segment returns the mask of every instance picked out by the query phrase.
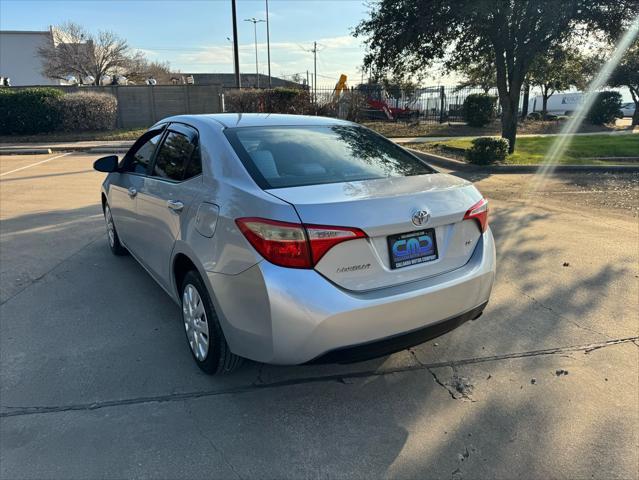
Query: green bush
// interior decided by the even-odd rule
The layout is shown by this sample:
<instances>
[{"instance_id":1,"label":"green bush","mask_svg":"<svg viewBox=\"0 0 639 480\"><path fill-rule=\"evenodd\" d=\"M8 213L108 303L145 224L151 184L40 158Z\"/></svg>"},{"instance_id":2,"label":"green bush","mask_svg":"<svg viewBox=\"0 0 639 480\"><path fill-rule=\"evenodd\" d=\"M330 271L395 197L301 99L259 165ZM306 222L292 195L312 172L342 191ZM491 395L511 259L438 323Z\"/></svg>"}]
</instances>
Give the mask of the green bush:
<instances>
[{"instance_id":1,"label":"green bush","mask_svg":"<svg viewBox=\"0 0 639 480\"><path fill-rule=\"evenodd\" d=\"M613 123L618 118L622 118L621 110L622 102L622 98L620 92L609 91L604 92L599 92L591 108L586 116L589 122L595 125L602 125L608 123Z\"/></svg>"},{"instance_id":2,"label":"green bush","mask_svg":"<svg viewBox=\"0 0 639 480\"><path fill-rule=\"evenodd\" d=\"M492 96L484 94L470 94L465 99L462 107L463 119L469 126L476 127L482 127L490 123L495 117L495 104L496 98Z\"/></svg>"},{"instance_id":3,"label":"green bush","mask_svg":"<svg viewBox=\"0 0 639 480\"><path fill-rule=\"evenodd\" d=\"M93 92L78 92L65 95L56 101L56 106L59 111L59 115L60 121L57 129L67 131L109 130L115 128L117 117L117 100L113 95Z\"/></svg>"},{"instance_id":4,"label":"green bush","mask_svg":"<svg viewBox=\"0 0 639 480\"><path fill-rule=\"evenodd\" d=\"M225 112L249 113L253 112L262 113L279 113L302 114L309 113L311 108L309 91L303 89L285 88L280 88L271 89L250 89L234 90L226 92L224 96L225 106Z\"/></svg>"},{"instance_id":5,"label":"green bush","mask_svg":"<svg viewBox=\"0 0 639 480\"><path fill-rule=\"evenodd\" d=\"M473 140L471 148L466 151L466 158L470 164L484 165L504 161L508 153L509 143L507 139L495 137L481 137Z\"/></svg>"},{"instance_id":6,"label":"green bush","mask_svg":"<svg viewBox=\"0 0 639 480\"><path fill-rule=\"evenodd\" d=\"M59 110L56 105L58 99L64 95L62 91L53 88L39 87L37 88L18 89L10 88L0 88L0 134L30 134L48 132L56 129L59 123Z\"/></svg>"},{"instance_id":7,"label":"green bush","mask_svg":"<svg viewBox=\"0 0 639 480\"><path fill-rule=\"evenodd\" d=\"M541 112L532 112L528 114L526 118L529 120L538 121L542 119L542 115Z\"/></svg>"}]
</instances>

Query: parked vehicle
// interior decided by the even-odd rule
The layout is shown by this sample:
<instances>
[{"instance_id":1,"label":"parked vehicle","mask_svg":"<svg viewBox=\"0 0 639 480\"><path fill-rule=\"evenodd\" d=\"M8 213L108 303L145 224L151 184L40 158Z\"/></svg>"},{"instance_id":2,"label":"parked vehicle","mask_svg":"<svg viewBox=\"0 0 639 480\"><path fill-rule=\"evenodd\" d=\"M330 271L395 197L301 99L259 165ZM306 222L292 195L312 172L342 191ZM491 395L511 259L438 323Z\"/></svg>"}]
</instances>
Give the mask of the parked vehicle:
<instances>
[{"instance_id":1,"label":"parked vehicle","mask_svg":"<svg viewBox=\"0 0 639 480\"><path fill-rule=\"evenodd\" d=\"M361 84L356 88L366 96L368 108L366 113L368 118L372 120L388 120L392 121L401 120L415 120L419 118L419 110L412 108L410 103L414 104L414 100L411 102L404 102L399 98L393 98L383 86L378 84Z\"/></svg>"},{"instance_id":2,"label":"parked vehicle","mask_svg":"<svg viewBox=\"0 0 639 480\"><path fill-rule=\"evenodd\" d=\"M548 98L547 105L547 113L558 115L568 115L575 111L583 102L584 96L582 92L572 92L570 93L555 93ZM541 112L543 107L543 99L541 95L537 95L529 100L529 112Z\"/></svg>"},{"instance_id":3,"label":"parked vehicle","mask_svg":"<svg viewBox=\"0 0 639 480\"><path fill-rule=\"evenodd\" d=\"M631 117L634 115L635 111L635 106L634 102L629 102L624 104L623 104L621 108L621 113L622 113L624 117Z\"/></svg>"},{"instance_id":4,"label":"parked vehicle","mask_svg":"<svg viewBox=\"0 0 639 480\"><path fill-rule=\"evenodd\" d=\"M476 188L465 180L435 171L419 158L381 136L356 124L329 118L263 114L178 115L159 122L139 138L120 162L115 155L96 160L94 169L109 173L102 187L101 195L110 248L116 256L130 252L181 307L186 335L194 360L205 373L228 372L238 366L242 357L274 364L352 361L383 355L416 345L480 316L489 299L495 274L495 246L488 222L488 204Z\"/></svg>"}]
</instances>

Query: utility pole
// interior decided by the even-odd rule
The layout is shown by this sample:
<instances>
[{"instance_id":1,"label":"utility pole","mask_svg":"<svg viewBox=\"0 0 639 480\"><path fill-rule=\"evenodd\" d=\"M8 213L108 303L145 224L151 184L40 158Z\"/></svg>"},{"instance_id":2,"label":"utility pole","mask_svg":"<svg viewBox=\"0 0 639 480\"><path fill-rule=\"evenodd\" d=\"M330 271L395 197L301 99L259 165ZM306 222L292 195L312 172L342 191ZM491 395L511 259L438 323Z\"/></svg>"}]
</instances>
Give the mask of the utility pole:
<instances>
[{"instance_id":1,"label":"utility pole","mask_svg":"<svg viewBox=\"0 0 639 480\"><path fill-rule=\"evenodd\" d=\"M306 81L307 86L309 89L310 90L309 73L308 69L307 71L306 69Z\"/></svg>"},{"instance_id":2,"label":"utility pole","mask_svg":"<svg viewBox=\"0 0 639 480\"><path fill-rule=\"evenodd\" d=\"M265 22L264 20L258 19L257 19L253 17L249 19L245 19L244 21L251 22L254 24L254 32L255 50L256 72L256 85L258 89L259 87L259 76L258 57L256 25L261 22Z\"/></svg>"},{"instance_id":3,"label":"utility pole","mask_svg":"<svg viewBox=\"0 0 639 480\"><path fill-rule=\"evenodd\" d=\"M237 83L239 83L241 86L241 80L240 76L237 72L237 69L234 65L234 72L236 76L237 76L239 80ZM235 52L235 48L234 43L231 39L230 37L226 37L226 38L229 42L231 45L234 52ZM237 88L239 88L238 86Z\"/></svg>"},{"instance_id":4,"label":"utility pole","mask_svg":"<svg viewBox=\"0 0 639 480\"><path fill-rule=\"evenodd\" d=\"M233 36L234 65L234 68L236 88L241 89L240 74L239 60L238 37L237 27L236 8L236 0L232 0L232 14Z\"/></svg>"},{"instance_id":5,"label":"utility pole","mask_svg":"<svg viewBox=\"0 0 639 480\"><path fill-rule=\"evenodd\" d=\"M267 50L268 72L268 76L269 88L272 88L271 70L270 49L270 38L269 23L269 19L268 0L265 0L266 8L266 18L267 40Z\"/></svg>"},{"instance_id":6,"label":"utility pole","mask_svg":"<svg viewBox=\"0 0 639 480\"><path fill-rule=\"evenodd\" d=\"M314 55L314 85L313 83L314 89L314 102L317 103L317 42L314 42L314 46L312 51Z\"/></svg>"}]
</instances>

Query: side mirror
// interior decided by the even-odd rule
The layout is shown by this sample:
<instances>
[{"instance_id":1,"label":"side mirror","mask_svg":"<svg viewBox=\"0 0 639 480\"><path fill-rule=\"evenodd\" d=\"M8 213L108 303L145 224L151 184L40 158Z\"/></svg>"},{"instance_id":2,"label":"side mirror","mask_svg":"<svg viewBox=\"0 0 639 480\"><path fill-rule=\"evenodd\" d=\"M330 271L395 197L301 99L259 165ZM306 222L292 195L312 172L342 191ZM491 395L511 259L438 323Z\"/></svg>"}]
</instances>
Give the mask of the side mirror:
<instances>
[{"instance_id":1,"label":"side mirror","mask_svg":"<svg viewBox=\"0 0 639 480\"><path fill-rule=\"evenodd\" d=\"M109 173L117 171L118 167L118 155L111 155L100 158L94 162L93 167L96 171L104 172Z\"/></svg>"}]
</instances>

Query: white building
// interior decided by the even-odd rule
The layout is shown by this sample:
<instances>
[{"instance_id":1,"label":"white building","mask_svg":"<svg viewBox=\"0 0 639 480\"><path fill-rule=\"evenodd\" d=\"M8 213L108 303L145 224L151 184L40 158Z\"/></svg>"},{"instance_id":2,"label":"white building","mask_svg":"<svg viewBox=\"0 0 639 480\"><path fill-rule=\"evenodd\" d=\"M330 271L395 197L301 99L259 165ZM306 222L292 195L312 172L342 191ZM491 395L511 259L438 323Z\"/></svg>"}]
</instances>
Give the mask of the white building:
<instances>
[{"instance_id":1,"label":"white building","mask_svg":"<svg viewBox=\"0 0 639 480\"><path fill-rule=\"evenodd\" d=\"M38 53L38 48L49 43L53 43L53 34L51 29L44 31L0 31L0 77L9 78L12 86L43 85L57 85L66 83L60 80L45 77L42 73L42 63Z\"/></svg>"}]
</instances>

